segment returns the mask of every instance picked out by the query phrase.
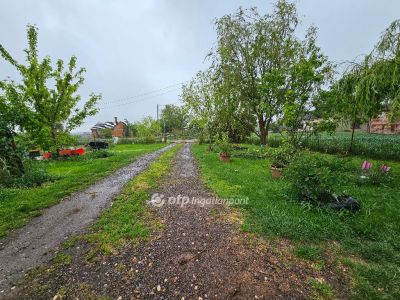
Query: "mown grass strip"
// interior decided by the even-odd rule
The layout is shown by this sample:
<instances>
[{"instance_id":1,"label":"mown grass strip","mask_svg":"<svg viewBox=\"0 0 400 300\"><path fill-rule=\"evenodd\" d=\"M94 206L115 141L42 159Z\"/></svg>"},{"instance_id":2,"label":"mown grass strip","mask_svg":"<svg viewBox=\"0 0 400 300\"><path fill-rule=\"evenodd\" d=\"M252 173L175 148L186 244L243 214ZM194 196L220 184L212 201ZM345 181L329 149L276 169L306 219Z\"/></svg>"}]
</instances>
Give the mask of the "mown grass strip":
<instances>
[{"instance_id":1,"label":"mown grass strip","mask_svg":"<svg viewBox=\"0 0 400 300\"><path fill-rule=\"evenodd\" d=\"M133 145L116 145L111 151L114 155L106 158L102 158L87 160L77 160L69 159L44 162L36 162L42 164L47 171L62 178L37 188L0 188L0 238L7 235L12 230L23 226L32 218L40 215L42 210L55 204L63 198L74 192L81 190L99 180L111 174L120 168L134 161L141 155L155 151L165 146L165 144L160 144L155 144L141 145L137 144Z\"/></svg>"},{"instance_id":2,"label":"mown grass strip","mask_svg":"<svg viewBox=\"0 0 400 300\"><path fill-rule=\"evenodd\" d=\"M179 145L162 154L156 161L151 164L147 170L137 176L124 187L123 191L114 201L112 206L108 209L104 211L89 233L84 236L84 239L92 245L92 249L88 254L88 259L95 257L97 253L110 254L125 246L136 243L149 237L150 233L161 226L159 222L154 217L146 202L150 197L151 190L157 187L161 181L162 176L166 174L170 168L173 158L182 145Z\"/></svg>"}]
</instances>

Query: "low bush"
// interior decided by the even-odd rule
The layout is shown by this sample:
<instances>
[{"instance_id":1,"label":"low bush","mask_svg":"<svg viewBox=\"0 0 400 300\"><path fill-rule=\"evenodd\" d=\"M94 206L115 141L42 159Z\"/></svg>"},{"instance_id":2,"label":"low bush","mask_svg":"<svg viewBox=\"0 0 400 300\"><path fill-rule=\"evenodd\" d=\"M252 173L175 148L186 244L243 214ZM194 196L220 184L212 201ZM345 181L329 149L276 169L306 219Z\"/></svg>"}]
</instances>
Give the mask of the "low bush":
<instances>
[{"instance_id":1,"label":"low bush","mask_svg":"<svg viewBox=\"0 0 400 300\"><path fill-rule=\"evenodd\" d=\"M290 144L286 143L285 143L280 146L281 147L274 148L270 147L267 151L267 155L271 160L271 165L274 167L279 168L283 168L287 166L293 160L294 160L297 155L298 152L296 148Z\"/></svg>"},{"instance_id":2,"label":"low bush","mask_svg":"<svg viewBox=\"0 0 400 300\"><path fill-rule=\"evenodd\" d=\"M319 202L324 202L328 201L327 196L328 195L332 194L332 188L336 183L336 177L331 170L327 161L318 156L309 155L304 153L304 154L298 157L289 167L285 172L285 178L289 180L291 184L291 189L298 200L306 200L318 203Z\"/></svg>"},{"instance_id":3,"label":"low bush","mask_svg":"<svg viewBox=\"0 0 400 300\"><path fill-rule=\"evenodd\" d=\"M0 170L0 187L7 188L16 188L35 187L40 186L47 182L51 182L57 180L59 177L51 174L46 171L44 167L42 162L27 160L24 162L25 172L20 176L13 176L5 169Z\"/></svg>"},{"instance_id":4,"label":"low bush","mask_svg":"<svg viewBox=\"0 0 400 300\"><path fill-rule=\"evenodd\" d=\"M285 173L285 177L290 183L290 190L296 199L302 202L308 202L320 206L320 205L338 210L343 209L348 209L354 211L359 210L360 206L357 200L347 195L342 194L338 194L340 184L345 181L349 181L349 177L345 171L348 167L348 163L338 163L320 155L311 154L305 152L291 163Z\"/></svg>"}]
</instances>

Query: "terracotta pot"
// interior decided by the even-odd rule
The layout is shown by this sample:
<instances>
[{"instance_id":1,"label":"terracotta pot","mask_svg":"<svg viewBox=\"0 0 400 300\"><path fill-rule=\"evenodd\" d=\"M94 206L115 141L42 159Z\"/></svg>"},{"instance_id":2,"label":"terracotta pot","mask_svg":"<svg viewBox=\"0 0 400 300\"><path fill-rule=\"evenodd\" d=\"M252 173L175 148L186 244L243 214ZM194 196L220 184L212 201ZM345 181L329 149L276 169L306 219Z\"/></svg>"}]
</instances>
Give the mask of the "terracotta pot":
<instances>
[{"instance_id":1,"label":"terracotta pot","mask_svg":"<svg viewBox=\"0 0 400 300\"><path fill-rule=\"evenodd\" d=\"M225 154L221 153L219 157L220 159L220 161L226 162L230 162L230 156L229 154Z\"/></svg>"},{"instance_id":2,"label":"terracotta pot","mask_svg":"<svg viewBox=\"0 0 400 300\"><path fill-rule=\"evenodd\" d=\"M282 177L282 170L284 169L280 168L279 168L271 166L271 174L273 178L278 178Z\"/></svg>"}]
</instances>

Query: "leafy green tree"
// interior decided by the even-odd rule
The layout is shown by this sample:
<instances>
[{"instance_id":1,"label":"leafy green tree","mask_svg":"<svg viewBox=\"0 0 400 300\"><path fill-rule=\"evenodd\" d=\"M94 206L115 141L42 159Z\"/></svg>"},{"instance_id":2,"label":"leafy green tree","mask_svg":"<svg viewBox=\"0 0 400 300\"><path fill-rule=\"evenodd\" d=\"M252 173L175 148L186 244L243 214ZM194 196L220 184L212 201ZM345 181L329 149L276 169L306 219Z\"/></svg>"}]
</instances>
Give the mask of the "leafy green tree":
<instances>
[{"instance_id":1,"label":"leafy green tree","mask_svg":"<svg viewBox=\"0 0 400 300\"><path fill-rule=\"evenodd\" d=\"M52 149L56 149L70 140L70 131L75 128L81 125L86 117L96 114L98 110L95 106L101 96L92 94L87 101L86 100L81 108L76 107L82 98L77 93L79 88L84 82L84 77L85 69L81 68L75 72L77 59L74 55L69 60L66 67L61 59L57 60L55 68L52 66L51 59L47 56L40 61L37 46L38 29L34 26L28 25L27 29L28 47L25 51L26 55L26 65L18 63L2 45L0 45L0 53L2 57L17 69L21 76L21 82L15 85L15 90L19 98L24 99L26 105L30 110L29 118L24 123L23 129L28 133L33 140L45 150Z\"/></svg>"},{"instance_id":2,"label":"leafy green tree","mask_svg":"<svg viewBox=\"0 0 400 300\"><path fill-rule=\"evenodd\" d=\"M367 97L377 97L379 98L378 102L384 106L384 110L390 112L391 121L397 120L400 116L400 19L392 22L386 30L382 34L374 50L371 55L371 71L365 81L369 86Z\"/></svg>"},{"instance_id":3,"label":"leafy green tree","mask_svg":"<svg viewBox=\"0 0 400 300\"><path fill-rule=\"evenodd\" d=\"M211 70L198 72L194 78L186 84L183 85L181 97L188 112L189 118L189 126L198 128L201 137L208 137L210 144L216 132L213 126L216 122L216 116L214 96L215 87L212 78Z\"/></svg>"},{"instance_id":4,"label":"leafy green tree","mask_svg":"<svg viewBox=\"0 0 400 300\"><path fill-rule=\"evenodd\" d=\"M332 106L343 120L351 122L352 133L349 148L349 152L351 152L353 146L355 127L356 129L357 124L361 124L369 120L374 111L376 114L378 111L374 97L370 98L365 96L368 91L365 85L365 80L366 76L365 73L368 73L369 69L367 64L355 64L350 67L333 87L336 98L332 104Z\"/></svg>"},{"instance_id":5,"label":"leafy green tree","mask_svg":"<svg viewBox=\"0 0 400 300\"><path fill-rule=\"evenodd\" d=\"M311 27L307 32L305 40L297 45L296 50L293 54L294 58L293 63L289 68L289 74L286 79L287 88L286 93L282 95L283 103L283 108L282 123L288 134L289 141L294 145L298 144L304 131L305 117L311 113L311 109L314 101L320 94L322 88L331 78L333 74L333 67L329 62L327 57L323 55L320 49L316 44L316 27Z\"/></svg>"},{"instance_id":6,"label":"leafy green tree","mask_svg":"<svg viewBox=\"0 0 400 300\"><path fill-rule=\"evenodd\" d=\"M246 113L250 113L257 122L261 144L266 144L271 123L277 118L285 116L284 121L286 127L293 131L297 130L296 126L301 122L301 117L308 108L308 104L313 93L323 84L326 77L324 73L328 73L327 60L316 45L316 31L315 27L310 28L304 41L296 37L295 32L299 22L295 4L282 0L278 0L272 14L260 15L255 8L248 10L239 9L236 14L224 16L216 21L216 27L218 40L217 47L210 53L216 74L222 74L222 86L228 87L222 90L222 95L232 95L235 103L231 106L242 108Z\"/></svg>"},{"instance_id":7,"label":"leafy green tree","mask_svg":"<svg viewBox=\"0 0 400 300\"><path fill-rule=\"evenodd\" d=\"M228 86L222 79L221 75L214 69L211 68L203 72L199 72L190 82L183 86L182 97L185 106L188 112L188 126L198 128L200 141L206 137L211 143L216 133L227 132L231 140L236 141L242 140L252 132L254 131L255 124L255 120L248 108L244 105L238 105L236 90Z\"/></svg>"},{"instance_id":8,"label":"leafy green tree","mask_svg":"<svg viewBox=\"0 0 400 300\"><path fill-rule=\"evenodd\" d=\"M24 173L24 169L20 153L17 150L15 139L15 132L24 128L30 116L30 111L26 104L25 99L23 99L16 89L14 82L4 82L0 81L0 161L0 169L12 175L20 175Z\"/></svg>"},{"instance_id":9,"label":"leafy green tree","mask_svg":"<svg viewBox=\"0 0 400 300\"><path fill-rule=\"evenodd\" d=\"M175 105L169 104L164 107L161 113L161 124L166 127L165 128L165 132L167 133L171 133L175 130L181 130L185 128L187 124L187 115L185 110L184 107L177 106Z\"/></svg>"},{"instance_id":10,"label":"leafy green tree","mask_svg":"<svg viewBox=\"0 0 400 300\"><path fill-rule=\"evenodd\" d=\"M149 142L151 141L155 141L159 135L161 131L161 127L159 121L155 120L150 116L146 116L148 117L143 118L143 120L139 122L135 122L134 125L136 136L144 139Z\"/></svg>"}]
</instances>

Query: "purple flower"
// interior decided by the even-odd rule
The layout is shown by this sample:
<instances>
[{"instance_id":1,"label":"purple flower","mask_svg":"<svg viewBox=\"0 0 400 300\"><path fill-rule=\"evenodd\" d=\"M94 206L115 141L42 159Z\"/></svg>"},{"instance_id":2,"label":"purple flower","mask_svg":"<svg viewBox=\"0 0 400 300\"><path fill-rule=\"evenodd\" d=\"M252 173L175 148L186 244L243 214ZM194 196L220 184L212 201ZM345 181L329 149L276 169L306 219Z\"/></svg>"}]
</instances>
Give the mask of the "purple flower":
<instances>
[{"instance_id":1,"label":"purple flower","mask_svg":"<svg viewBox=\"0 0 400 300\"><path fill-rule=\"evenodd\" d=\"M380 170L384 172L384 173L388 173L390 170L392 168L386 165L382 165L380 168Z\"/></svg>"}]
</instances>

